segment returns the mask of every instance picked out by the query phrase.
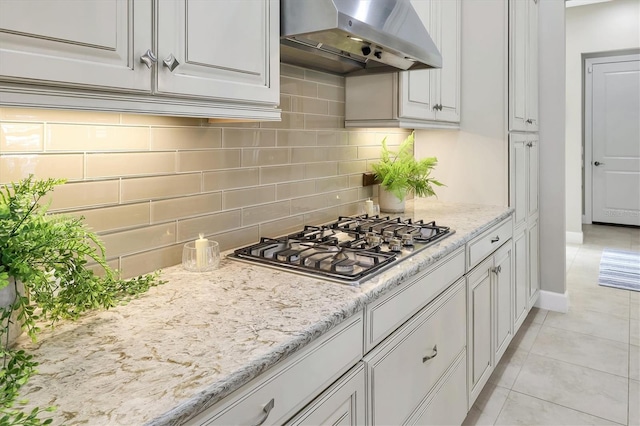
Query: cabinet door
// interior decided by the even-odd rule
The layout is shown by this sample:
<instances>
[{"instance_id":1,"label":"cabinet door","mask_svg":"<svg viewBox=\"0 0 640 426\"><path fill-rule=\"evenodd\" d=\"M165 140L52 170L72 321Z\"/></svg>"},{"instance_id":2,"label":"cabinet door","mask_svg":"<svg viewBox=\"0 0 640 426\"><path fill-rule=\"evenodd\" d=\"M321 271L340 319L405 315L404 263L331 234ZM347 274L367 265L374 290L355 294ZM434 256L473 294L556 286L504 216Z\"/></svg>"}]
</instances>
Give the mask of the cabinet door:
<instances>
[{"instance_id":1,"label":"cabinet door","mask_svg":"<svg viewBox=\"0 0 640 426\"><path fill-rule=\"evenodd\" d=\"M436 300L425 308L364 358L366 364L369 384L368 408L370 413L368 423L374 425L396 425L403 424L419 406L440 378L454 361L464 350L467 339L465 318L466 302L464 281L460 280Z\"/></svg>"},{"instance_id":2,"label":"cabinet door","mask_svg":"<svg viewBox=\"0 0 640 426\"><path fill-rule=\"evenodd\" d=\"M2 0L0 7L0 80L34 83L43 83L48 85L136 91L151 91L152 72L140 61L140 57L152 46L152 8L150 0L123 1L119 0L61 0L57 1L37 0Z\"/></svg>"},{"instance_id":3,"label":"cabinet door","mask_svg":"<svg viewBox=\"0 0 640 426\"><path fill-rule=\"evenodd\" d=\"M469 363L468 367L469 385L469 408L471 407L490 375L493 369L492 318L492 287L491 270L493 263L492 258L477 266L467 277L467 284L468 328L469 332L468 343Z\"/></svg>"},{"instance_id":4,"label":"cabinet door","mask_svg":"<svg viewBox=\"0 0 640 426\"><path fill-rule=\"evenodd\" d=\"M528 198L527 190L528 186L527 181L529 171L527 151L527 141L526 136L510 134L510 162L509 166L510 170L510 206L515 209L514 216L514 228L517 228L524 224L528 215Z\"/></svg>"},{"instance_id":5,"label":"cabinet door","mask_svg":"<svg viewBox=\"0 0 640 426\"><path fill-rule=\"evenodd\" d=\"M527 42L527 15L528 1L516 0L509 0L509 131L522 131L527 130L527 82L528 53Z\"/></svg>"},{"instance_id":6,"label":"cabinet door","mask_svg":"<svg viewBox=\"0 0 640 426\"><path fill-rule=\"evenodd\" d=\"M158 10L158 71L157 92L165 94L187 95L195 97L278 104L279 100L279 0L214 1L206 0L160 0ZM172 70L163 62L170 59L171 54L179 64Z\"/></svg>"},{"instance_id":7,"label":"cabinet door","mask_svg":"<svg viewBox=\"0 0 640 426\"><path fill-rule=\"evenodd\" d=\"M526 97L527 101L526 109L527 113L527 118L526 122L528 131L538 131L538 37L538 4L539 0L528 0L527 22L528 28L528 51L527 58L528 60L527 93Z\"/></svg>"},{"instance_id":8,"label":"cabinet door","mask_svg":"<svg viewBox=\"0 0 640 426\"><path fill-rule=\"evenodd\" d=\"M435 119L434 101L435 97L432 91L433 87L432 80L435 70L416 70L412 71L404 71L399 73L399 90L400 100L398 104L398 117L428 120ZM432 3L438 0L411 0L411 3L430 35L434 37L434 32L432 14ZM434 42L438 46L438 42L434 38Z\"/></svg>"},{"instance_id":9,"label":"cabinet door","mask_svg":"<svg viewBox=\"0 0 640 426\"><path fill-rule=\"evenodd\" d=\"M460 122L460 59L461 51L460 47L461 31L461 0L434 0L432 7L432 21L434 21L435 33L431 33L437 46L440 50L443 60L442 68L438 70L432 70L432 92L438 107L435 114L435 120L442 121Z\"/></svg>"},{"instance_id":10,"label":"cabinet door","mask_svg":"<svg viewBox=\"0 0 640 426\"><path fill-rule=\"evenodd\" d=\"M512 263L512 245L508 243L498 250L494 256L494 266L492 270L494 281L495 299L494 297L495 307L495 362L497 363L507 348L512 338L512 290L513 286Z\"/></svg>"},{"instance_id":11,"label":"cabinet door","mask_svg":"<svg viewBox=\"0 0 640 426\"><path fill-rule=\"evenodd\" d=\"M286 424L287 426L310 425L329 425L348 426L365 425L365 373L363 363L359 363L356 367L335 383L314 401Z\"/></svg>"},{"instance_id":12,"label":"cabinet door","mask_svg":"<svg viewBox=\"0 0 640 426\"><path fill-rule=\"evenodd\" d=\"M529 226L528 231L529 255L530 266L529 269L529 306L533 306L537 299L540 287L539 276L539 232L538 221L536 220Z\"/></svg>"},{"instance_id":13,"label":"cabinet door","mask_svg":"<svg viewBox=\"0 0 640 426\"><path fill-rule=\"evenodd\" d=\"M527 168L528 174L527 191L528 199L527 204L528 208L527 217L530 222L538 212L539 204L539 189L538 191L539 173L538 142L537 138L529 137L527 144Z\"/></svg>"},{"instance_id":14,"label":"cabinet door","mask_svg":"<svg viewBox=\"0 0 640 426\"><path fill-rule=\"evenodd\" d=\"M514 287L514 315L513 320L514 326L513 333L515 334L520 326L523 322L528 312L527 305L529 297L528 272L528 264L527 231L525 228L521 233L515 235L513 244L514 248Z\"/></svg>"}]
</instances>

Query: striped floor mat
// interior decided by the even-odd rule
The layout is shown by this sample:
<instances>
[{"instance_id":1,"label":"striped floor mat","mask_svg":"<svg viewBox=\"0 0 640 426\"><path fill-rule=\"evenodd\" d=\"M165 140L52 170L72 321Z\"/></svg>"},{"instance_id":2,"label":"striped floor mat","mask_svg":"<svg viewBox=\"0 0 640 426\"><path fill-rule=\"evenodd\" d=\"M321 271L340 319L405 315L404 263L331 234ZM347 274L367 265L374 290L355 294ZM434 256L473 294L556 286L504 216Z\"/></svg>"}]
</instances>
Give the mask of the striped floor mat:
<instances>
[{"instance_id":1,"label":"striped floor mat","mask_svg":"<svg viewBox=\"0 0 640 426\"><path fill-rule=\"evenodd\" d=\"M599 275L599 285L629 290L640 291L640 252L614 249L604 249L602 254Z\"/></svg>"}]
</instances>

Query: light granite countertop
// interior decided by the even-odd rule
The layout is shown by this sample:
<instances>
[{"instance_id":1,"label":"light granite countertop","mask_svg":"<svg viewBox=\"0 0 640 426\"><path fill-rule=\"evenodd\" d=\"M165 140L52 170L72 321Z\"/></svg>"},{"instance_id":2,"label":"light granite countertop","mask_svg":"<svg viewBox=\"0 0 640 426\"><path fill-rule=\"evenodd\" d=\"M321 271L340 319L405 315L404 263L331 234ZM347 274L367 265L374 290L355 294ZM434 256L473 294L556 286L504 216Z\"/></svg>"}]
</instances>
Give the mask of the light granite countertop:
<instances>
[{"instance_id":1,"label":"light granite countertop","mask_svg":"<svg viewBox=\"0 0 640 426\"><path fill-rule=\"evenodd\" d=\"M32 353L40 364L38 372L24 388L23 397L29 399L29 406L57 406L53 423L77 424L168 425L179 424L221 399L363 308L366 304L399 285L407 278L424 269L511 214L511 210L505 207L441 203L424 200L407 202L407 211L401 216L432 220L456 230L454 234L356 286L328 282L292 273L223 258L218 269L207 273L190 273L177 266L163 270L162 278L167 282L125 305L104 311L90 313L76 322L64 322L41 333L37 344L31 344L23 335L19 344Z\"/></svg>"}]
</instances>

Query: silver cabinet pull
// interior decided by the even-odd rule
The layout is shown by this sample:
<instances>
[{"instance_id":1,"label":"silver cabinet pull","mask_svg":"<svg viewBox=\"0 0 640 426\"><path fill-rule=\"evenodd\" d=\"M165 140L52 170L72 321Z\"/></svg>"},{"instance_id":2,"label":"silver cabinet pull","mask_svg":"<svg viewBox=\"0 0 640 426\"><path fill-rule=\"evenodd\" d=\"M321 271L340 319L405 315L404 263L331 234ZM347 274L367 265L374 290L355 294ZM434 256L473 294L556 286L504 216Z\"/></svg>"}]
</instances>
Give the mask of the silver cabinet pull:
<instances>
[{"instance_id":1,"label":"silver cabinet pull","mask_svg":"<svg viewBox=\"0 0 640 426\"><path fill-rule=\"evenodd\" d=\"M529 142L525 145L528 147L532 147L533 146L533 142Z\"/></svg>"},{"instance_id":2,"label":"silver cabinet pull","mask_svg":"<svg viewBox=\"0 0 640 426\"><path fill-rule=\"evenodd\" d=\"M167 58L163 60L164 66L166 66L169 70L169 71L173 72L178 65L180 65L179 61L175 58L173 54L170 54Z\"/></svg>"},{"instance_id":3,"label":"silver cabinet pull","mask_svg":"<svg viewBox=\"0 0 640 426\"><path fill-rule=\"evenodd\" d=\"M501 265L496 266L498 267L494 267L491 269L493 273L497 274L501 273Z\"/></svg>"},{"instance_id":4,"label":"silver cabinet pull","mask_svg":"<svg viewBox=\"0 0 640 426\"><path fill-rule=\"evenodd\" d=\"M533 120L532 119L528 119L527 118L526 123L531 124L533 123Z\"/></svg>"},{"instance_id":5,"label":"silver cabinet pull","mask_svg":"<svg viewBox=\"0 0 640 426\"><path fill-rule=\"evenodd\" d=\"M428 355L423 357L422 362L424 363L427 361L436 357L438 353L437 349L437 345L434 345L432 355Z\"/></svg>"},{"instance_id":6,"label":"silver cabinet pull","mask_svg":"<svg viewBox=\"0 0 640 426\"><path fill-rule=\"evenodd\" d=\"M274 399L272 398L263 408L264 413L262 419L254 426L259 426L263 424L267 419L270 413L270 412L274 407Z\"/></svg>"},{"instance_id":7,"label":"silver cabinet pull","mask_svg":"<svg viewBox=\"0 0 640 426\"><path fill-rule=\"evenodd\" d=\"M152 49L148 49L140 58L141 62L145 64L149 69L153 66L153 64L157 62L157 59L155 55L151 50Z\"/></svg>"},{"instance_id":8,"label":"silver cabinet pull","mask_svg":"<svg viewBox=\"0 0 640 426\"><path fill-rule=\"evenodd\" d=\"M491 239L491 243L495 243L499 241L500 240L499 236L497 236Z\"/></svg>"},{"instance_id":9,"label":"silver cabinet pull","mask_svg":"<svg viewBox=\"0 0 640 426\"><path fill-rule=\"evenodd\" d=\"M595 161L594 164L596 166L604 165L606 164L598 161Z\"/></svg>"}]
</instances>

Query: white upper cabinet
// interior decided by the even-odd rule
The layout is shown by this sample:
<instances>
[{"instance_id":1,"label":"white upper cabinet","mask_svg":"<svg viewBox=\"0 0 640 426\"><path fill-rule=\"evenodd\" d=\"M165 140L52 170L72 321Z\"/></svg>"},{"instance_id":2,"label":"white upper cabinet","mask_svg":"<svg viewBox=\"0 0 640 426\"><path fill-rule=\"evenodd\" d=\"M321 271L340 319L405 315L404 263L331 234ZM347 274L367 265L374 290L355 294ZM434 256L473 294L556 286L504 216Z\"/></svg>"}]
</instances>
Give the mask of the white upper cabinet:
<instances>
[{"instance_id":1,"label":"white upper cabinet","mask_svg":"<svg viewBox=\"0 0 640 426\"><path fill-rule=\"evenodd\" d=\"M509 131L538 131L538 116L538 4L538 0L509 0L509 6L510 12L509 29Z\"/></svg>"},{"instance_id":2,"label":"white upper cabinet","mask_svg":"<svg viewBox=\"0 0 640 426\"><path fill-rule=\"evenodd\" d=\"M275 104L279 103L279 59L270 62L271 52L279 48L279 26L271 23L271 18L279 13L277 1L252 0L234 1L186 0L160 0L158 12L159 27L158 38L158 92L163 93L203 97L264 102Z\"/></svg>"},{"instance_id":3,"label":"white upper cabinet","mask_svg":"<svg viewBox=\"0 0 640 426\"><path fill-rule=\"evenodd\" d=\"M151 0L128 2L120 0L82 0L39 1L3 0L0 6L0 75L2 79L43 84L116 90L151 92L151 72L138 60L147 50L152 48L151 15Z\"/></svg>"},{"instance_id":4,"label":"white upper cabinet","mask_svg":"<svg viewBox=\"0 0 640 426\"><path fill-rule=\"evenodd\" d=\"M246 0L231 2L200 0L55 0L2 0L0 7L0 106L19 106L137 112L158 114L271 120L280 118L276 107L279 102L279 0Z\"/></svg>"},{"instance_id":5,"label":"white upper cabinet","mask_svg":"<svg viewBox=\"0 0 640 426\"><path fill-rule=\"evenodd\" d=\"M346 78L346 127L388 127L419 128L458 127L460 120L460 46L461 4L460 0L412 0L412 4L442 55L443 65L441 69L406 71L392 74L351 77Z\"/></svg>"}]
</instances>

